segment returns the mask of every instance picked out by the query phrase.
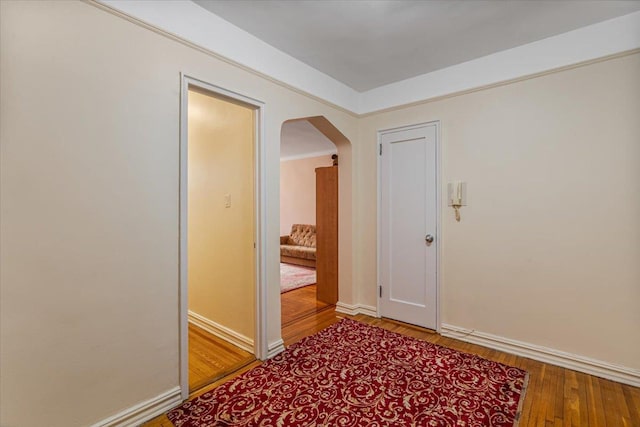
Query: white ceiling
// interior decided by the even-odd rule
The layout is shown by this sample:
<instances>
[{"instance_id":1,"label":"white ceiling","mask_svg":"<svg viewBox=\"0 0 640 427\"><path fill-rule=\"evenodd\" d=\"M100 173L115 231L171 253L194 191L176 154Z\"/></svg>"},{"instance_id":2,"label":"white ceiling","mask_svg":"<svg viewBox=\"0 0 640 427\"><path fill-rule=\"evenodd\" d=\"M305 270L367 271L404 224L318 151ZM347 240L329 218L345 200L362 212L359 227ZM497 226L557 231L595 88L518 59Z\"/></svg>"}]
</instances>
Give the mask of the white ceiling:
<instances>
[{"instance_id":1,"label":"white ceiling","mask_svg":"<svg viewBox=\"0 0 640 427\"><path fill-rule=\"evenodd\" d=\"M306 120L296 120L298 121L285 122L282 127L281 137L280 160L291 160L301 158L332 154L337 153L337 147L310 123Z\"/></svg>"},{"instance_id":2,"label":"white ceiling","mask_svg":"<svg viewBox=\"0 0 640 427\"><path fill-rule=\"evenodd\" d=\"M476 45L476 38L506 28L513 34L502 35L491 43L482 43L477 49L498 48L495 44L547 29L551 25L558 31L557 19L568 28L567 22L575 20L574 14L566 11L577 7L575 15L584 18L584 13L597 14L601 20L613 10L617 15L638 8L633 12L521 45L360 92L268 43L191 1L141 0L98 0L101 6L183 40L245 69L327 102L356 115L361 115L507 82L640 49L640 1L513 1L467 1L451 0L445 4L458 5L460 19L438 20L429 15L422 20L435 22L434 26L448 32L449 38L440 37L434 53L424 51L425 38L413 38L403 45L384 49L373 47L373 53L362 54L371 41L366 32L348 31L344 39L344 45L361 43L362 47L346 59L395 55L397 50L411 45L416 53L405 64L399 57L380 65L349 69L357 83L368 79L368 75L384 69L390 73L403 73L416 62L434 59L438 53L452 55ZM288 8L334 7L343 6L353 8L376 5L385 6L389 18L397 15L388 11L406 2L326 1L284 2ZM318 19L320 28L330 29L316 37L297 37L287 41L319 42L333 36L334 21L361 19L359 12L349 16L339 13L326 23L326 18ZM511 14L499 14L499 19L488 17L479 23L469 10L482 5L498 10L515 8ZM245 88L223 80L217 81L228 89L243 93ZM537 13L521 11L527 7L541 7L548 15L543 19ZM248 2L252 6L273 8L281 2ZM226 7L247 7L247 3L239 0L225 2ZM280 14L273 16L266 15L255 21L276 22ZM426 1L411 3L423 7L444 2ZM343 43L342 38L331 47L339 52ZM405 29L396 25L393 33L402 33ZM381 46L387 37L397 37L392 34L382 38ZM464 31L460 22L467 22ZM457 47L444 49L445 44ZM280 30L289 30L285 24Z\"/></svg>"},{"instance_id":3,"label":"white ceiling","mask_svg":"<svg viewBox=\"0 0 640 427\"><path fill-rule=\"evenodd\" d=\"M199 5L277 48L358 91L363 91L444 68L640 10L640 1L512 0L434 0L430 1L402 0L340 0L308 1L273 0L193 0Z\"/></svg>"}]
</instances>

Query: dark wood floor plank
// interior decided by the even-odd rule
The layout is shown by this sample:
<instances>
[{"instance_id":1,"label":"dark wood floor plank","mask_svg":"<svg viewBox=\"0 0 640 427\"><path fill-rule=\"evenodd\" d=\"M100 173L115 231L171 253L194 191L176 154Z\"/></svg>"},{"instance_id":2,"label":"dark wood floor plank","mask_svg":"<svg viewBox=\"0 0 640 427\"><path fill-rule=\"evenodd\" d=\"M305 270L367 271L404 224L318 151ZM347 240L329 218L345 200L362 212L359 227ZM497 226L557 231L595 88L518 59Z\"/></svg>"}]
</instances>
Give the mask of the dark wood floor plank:
<instances>
[{"instance_id":1,"label":"dark wood floor plank","mask_svg":"<svg viewBox=\"0 0 640 427\"><path fill-rule=\"evenodd\" d=\"M298 319L303 318L320 311L330 306L330 305L316 299L316 285L311 285L300 288L281 294L281 325L285 326L290 324Z\"/></svg>"},{"instance_id":2,"label":"dark wood floor plank","mask_svg":"<svg viewBox=\"0 0 640 427\"><path fill-rule=\"evenodd\" d=\"M623 392L627 408L631 408L630 411L630 426L640 426L640 388L624 387L623 385ZM632 409L635 408L635 410Z\"/></svg>"}]
</instances>

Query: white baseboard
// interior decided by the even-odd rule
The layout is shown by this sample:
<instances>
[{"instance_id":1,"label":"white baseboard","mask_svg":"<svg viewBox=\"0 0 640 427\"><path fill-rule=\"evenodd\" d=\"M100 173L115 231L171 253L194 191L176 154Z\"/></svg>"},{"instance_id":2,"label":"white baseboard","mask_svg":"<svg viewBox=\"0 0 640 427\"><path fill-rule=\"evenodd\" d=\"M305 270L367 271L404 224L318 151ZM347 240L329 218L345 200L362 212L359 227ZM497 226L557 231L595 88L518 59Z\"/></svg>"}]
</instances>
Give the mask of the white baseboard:
<instances>
[{"instance_id":1,"label":"white baseboard","mask_svg":"<svg viewBox=\"0 0 640 427\"><path fill-rule=\"evenodd\" d=\"M367 315L373 317L378 317L377 311L376 307L360 304L351 305L341 302L337 302L335 310L336 312L354 316L358 314L362 314Z\"/></svg>"},{"instance_id":2,"label":"white baseboard","mask_svg":"<svg viewBox=\"0 0 640 427\"><path fill-rule=\"evenodd\" d=\"M97 423L90 427L130 427L139 425L164 413L182 403L181 392L180 387L177 386L149 400L142 402L123 411Z\"/></svg>"},{"instance_id":3,"label":"white baseboard","mask_svg":"<svg viewBox=\"0 0 640 427\"><path fill-rule=\"evenodd\" d=\"M441 335L452 338L532 359L615 381L640 388L640 370L634 369L597 360L541 346L464 328L446 324L442 324Z\"/></svg>"},{"instance_id":4,"label":"white baseboard","mask_svg":"<svg viewBox=\"0 0 640 427\"><path fill-rule=\"evenodd\" d=\"M284 351L285 349L284 343L282 339L278 339L278 340L268 345L267 358L268 359L269 359Z\"/></svg>"},{"instance_id":5,"label":"white baseboard","mask_svg":"<svg viewBox=\"0 0 640 427\"><path fill-rule=\"evenodd\" d=\"M253 354L255 353L253 340L247 337L194 312L190 310L188 312L188 321L208 332L244 350Z\"/></svg>"}]
</instances>

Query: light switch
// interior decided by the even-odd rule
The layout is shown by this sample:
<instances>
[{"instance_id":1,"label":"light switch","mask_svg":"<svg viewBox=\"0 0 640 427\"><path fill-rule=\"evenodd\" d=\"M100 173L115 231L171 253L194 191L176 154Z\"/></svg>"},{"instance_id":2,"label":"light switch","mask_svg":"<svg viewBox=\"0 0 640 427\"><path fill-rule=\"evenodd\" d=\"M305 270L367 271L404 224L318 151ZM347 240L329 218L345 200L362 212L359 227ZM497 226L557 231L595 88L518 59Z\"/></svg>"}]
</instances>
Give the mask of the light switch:
<instances>
[{"instance_id":1,"label":"light switch","mask_svg":"<svg viewBox=\"0 0 640 427\"><path fill-rule=\"evenodd\" d=\"M231 195L229 194L225 194L224 198L225 208L230 208L231 206Z\"/></svg>"}]
</instances>

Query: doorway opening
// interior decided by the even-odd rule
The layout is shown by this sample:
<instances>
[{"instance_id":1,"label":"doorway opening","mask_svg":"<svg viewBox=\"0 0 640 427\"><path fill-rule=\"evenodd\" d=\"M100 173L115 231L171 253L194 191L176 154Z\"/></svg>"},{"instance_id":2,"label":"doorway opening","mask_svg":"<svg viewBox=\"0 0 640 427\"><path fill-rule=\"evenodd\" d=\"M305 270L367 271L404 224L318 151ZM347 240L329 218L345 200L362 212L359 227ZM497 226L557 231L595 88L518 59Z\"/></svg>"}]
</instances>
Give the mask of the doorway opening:
<instances>
[{"instance_id":1,"label":"doorway opening","mask_svg":"<svg viewBox=\"0 0 640 427\"><path fill-rule=\"evenodd\" d=\"M262 304L263 265L261 261L262 249L261 197L260 178L262 156L260 151L261 119L261 103L189 77L184 76L182 90L180 162L180 380L183 398L261 357L263 339Z\"/></svg>"},{"instance_id":2,"label":"doorway opening","mask_svg":"<svg viewBox=\"0 0 640 427\"><path fill-rule=\"evenodd\" d=\"M350 177L341 182L342 152L349 152L344 158L350 159L350 143L326 118L320 116L290 120L283 123L281 131L280 196L280 259L281 323L283 328L315 313L334 308L339 299L340 253L340 229L351 224L341 224L340 218L341 204L341 188L350 186Z\"/></svg>"}]
</instances>

